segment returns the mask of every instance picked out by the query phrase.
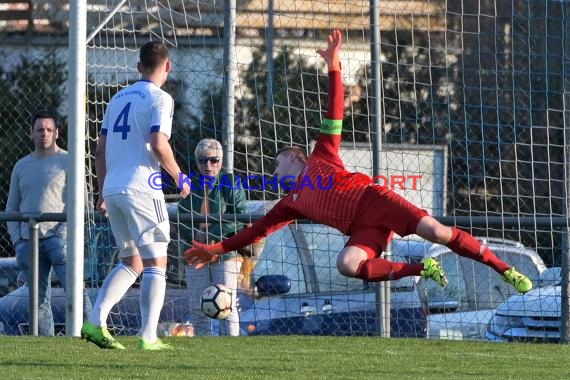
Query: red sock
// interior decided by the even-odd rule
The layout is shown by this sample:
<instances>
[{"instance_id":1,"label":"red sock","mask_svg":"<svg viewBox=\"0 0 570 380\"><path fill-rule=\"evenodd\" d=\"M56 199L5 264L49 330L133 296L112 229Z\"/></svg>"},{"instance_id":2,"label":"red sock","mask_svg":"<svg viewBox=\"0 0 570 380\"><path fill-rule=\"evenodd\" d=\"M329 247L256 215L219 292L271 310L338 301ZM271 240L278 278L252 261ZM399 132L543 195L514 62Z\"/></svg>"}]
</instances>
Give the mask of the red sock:
<instances>
[{"instance_id":1,"label":"red sock","mask_svg":"<svg viewBox=\"0 0 570 380\"><path fill-rule=\"evenodd\" d=\"M355 277L371 282L376 282L390 280L395 280L409 276L420 275L420 273L423 269L423 264L412 264L393 262L380 258L375 258L373 259L363 260L360 265L355 275Z\"/></svg>"},{"instance_id":2,"label":"red sock","mask_svg":"<svg viewBox=\"0 0 570 380\"><path fill-rule=\"evenodd\" d=\"M454 227L452 227L452 237L446 246L448 247L456 253L460 255L477 261L487 265L494 269L497 273L502 274L511 267L510 266L497 257L489 248L483 245L471 235L464 231Z\"/></svg>"}]
</instances>

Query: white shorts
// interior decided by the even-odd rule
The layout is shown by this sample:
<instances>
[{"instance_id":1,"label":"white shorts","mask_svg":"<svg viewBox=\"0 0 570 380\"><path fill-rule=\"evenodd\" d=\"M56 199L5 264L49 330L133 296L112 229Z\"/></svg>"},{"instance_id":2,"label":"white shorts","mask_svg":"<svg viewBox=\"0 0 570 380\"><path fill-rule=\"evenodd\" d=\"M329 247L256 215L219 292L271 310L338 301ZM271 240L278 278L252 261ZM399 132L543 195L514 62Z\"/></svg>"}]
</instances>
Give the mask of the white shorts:
<instances>
[{"instance_id":1,"label":"white shorts","mask_svg":"<svg viewBox=\"0 0 570 380\"><path fill-rule=\"evenodd\" d=\"M166 205L164 199L156 199L149 197L131 195L127 194L114 194L105 197L105 202L112 231L119 249L123 250L127 248L140 247L156 242L169 243L170 239L170 225Z\"/></svg>"}]
</instances>

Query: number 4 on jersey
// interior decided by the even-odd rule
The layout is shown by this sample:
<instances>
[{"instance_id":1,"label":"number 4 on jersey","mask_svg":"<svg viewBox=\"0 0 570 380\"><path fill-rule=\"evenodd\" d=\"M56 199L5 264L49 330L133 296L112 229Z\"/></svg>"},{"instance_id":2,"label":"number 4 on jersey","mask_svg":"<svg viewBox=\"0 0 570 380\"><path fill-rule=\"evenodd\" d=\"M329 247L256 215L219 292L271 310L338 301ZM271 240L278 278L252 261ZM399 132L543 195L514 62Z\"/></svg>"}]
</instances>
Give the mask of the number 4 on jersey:
<instances>
[{"instance_id":1,"label":"number 4 on jersey","mask_svg":"<svg viewBox=\"0 0 570 380\"><path fill-rule=\"evenodd\" d=\"M131 102L128 102L119 114L113 125L113 132L118 132L122 133L121 139L126 141L127 137L127 133L130 132L130 126L128 123L128 118Z\"/></svg>"}]
</instances>

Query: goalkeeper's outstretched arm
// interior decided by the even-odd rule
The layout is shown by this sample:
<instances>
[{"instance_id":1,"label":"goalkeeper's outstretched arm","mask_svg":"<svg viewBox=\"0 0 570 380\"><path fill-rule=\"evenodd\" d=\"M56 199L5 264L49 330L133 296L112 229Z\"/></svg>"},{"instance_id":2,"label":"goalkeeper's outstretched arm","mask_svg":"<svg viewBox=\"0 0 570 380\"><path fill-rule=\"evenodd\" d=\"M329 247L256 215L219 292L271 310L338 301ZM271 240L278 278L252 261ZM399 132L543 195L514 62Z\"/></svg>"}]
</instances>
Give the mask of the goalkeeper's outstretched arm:
<instances>
[{"instance_id":1,"label":"goalkeeper's outstretched arm","mask_svg":"<svg viewBox=\"0 0 570 380\"><path fill-rule=\"evenodd\" d=\"M316 52L323 57L327 65L329 81L328 96L328 108L321 126L319 136L312 155L321 155L323 159L332 162L338 161L338 153L341 141L342 123L344 112L344 87L342 83L341 73L340 50L342 42L342 33L336 29L328 37L328 44L327 49L321 49Z\"/></svg>"}]
</instances>

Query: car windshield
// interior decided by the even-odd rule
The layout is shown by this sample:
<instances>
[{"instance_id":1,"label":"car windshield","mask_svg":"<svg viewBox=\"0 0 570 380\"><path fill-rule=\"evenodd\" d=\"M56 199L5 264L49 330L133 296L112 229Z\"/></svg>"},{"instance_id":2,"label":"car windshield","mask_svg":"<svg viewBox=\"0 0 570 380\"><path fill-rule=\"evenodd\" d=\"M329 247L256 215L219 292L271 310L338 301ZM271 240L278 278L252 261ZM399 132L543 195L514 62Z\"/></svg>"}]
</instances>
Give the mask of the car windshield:
<instances>
[{"instance_id":1,"label":"car windshield","mask_svg":"<svg viewBox=\"0 0 570 380\"><path fill-rule=\"evenodd\" d=\"M256 279L264 275L286 275L291 281L291 287L290 294L306 293L307 292L305 278L300 262L296 244L289 226L275 232L266 239L266 244L262 255L255 268L254 275Z\"/></svg>"},{"instance_id":2,"label":"car windshield","mask_svg":"<svg viewBox=\"0 0 570 380\"><path fill-rule=\"evenodd\" d=\"M288 294L293 294L323 292L363 291L363 283L361 279L348 278L341 275L336 268L336 257L345 244L347 238L336 230L328 226L311 224L300 224L286 227L274 233L267 238L265 249L256 267L254 274L255 279L265 275L286 275L291 281L291 289Z\"/></svg>"},{"instance_id":3,"label":"car windshield","mask_svg":"<svg viewBox=\"0 0 570 380\"><path fill-rule=\"evenodd\" d=\"M307 250L307 259L313 264L314 270L314 290L320 292L331 292L362 291L363 287L363 281L359 279L346 277L340 274L336 268L336 262L338 254L342 249L348 238L336 230L328 226L312 224L304 224L298 226L298 231L302 233L302 236L298 237L299 243L306 244ZM303 237L304 242L300 241Z\"/></svg>"},{"instance_id":4,"label":"car windshield","mask_svg":"<svg viewBox=\"0 0 570 380\"><path fill-rule=\"evenodd\" d=\"M457 311L469 310L469 301L467 295L467 289L463 272L461 262L467 259L461 257L452 252L448 251L436 258L440 263L448 279L448 285L444 288L440 287L435 281L426 281L425 285L430 303L437 302L455 302L454 306L457 307ZM485 268L480 269L485 270Z\"/></svg>"},{"instance_id":5,"label":"car windshield","mask_svg":"<svg viewBox=\"0 0 570 380\"><path fill-rule=\"evenodd\" d=\"M372 287L370 287L360 279L346 277L340 274L336 268L337 255L343 248L348 238L335 229L324 225L314 224L293 224L274 233L267 238L266 246L254 272L254 279L264 275L286 275L291 281L291 289L287 294L313 293L360 292L364 290L372 291ZM409 278L390 282L394 291L408 291L414 280ZM396 261L403 261L402 256L395 256L390 259Z\"/></svg>"},{"instance_id":6,"label":"car windshield","mask_svg":"<svg viewBox=\"0 0 570 380\"><path fill-rule=\"evenodd\" d=\"M504 282L501 276L489 267L477 262L457 255L450 251L446 251L434 258L440 261L447 276L449 282L446 287L442 288L432 281L425 282L429 303L442 302L448 303L452 302L457 311L466 311L488 309L493 309L512 295L517 294L516 290ZM538 278L539 270L531 257L516 249L495 249L496 254L504 261L513 265L520 271L533 280Z\"/></svg>"}]
</instances>

